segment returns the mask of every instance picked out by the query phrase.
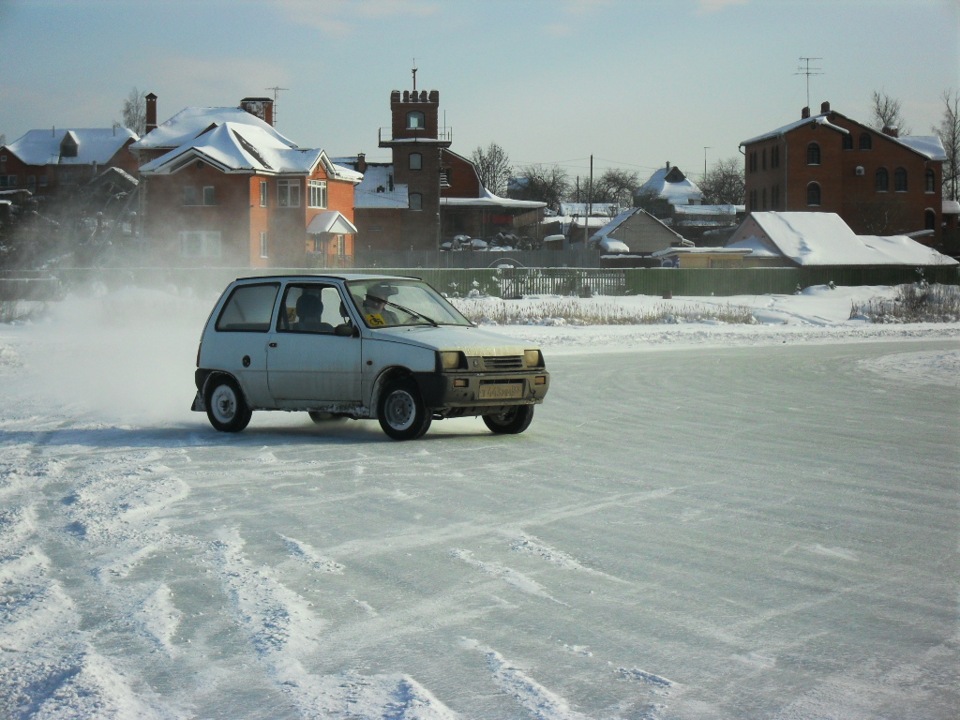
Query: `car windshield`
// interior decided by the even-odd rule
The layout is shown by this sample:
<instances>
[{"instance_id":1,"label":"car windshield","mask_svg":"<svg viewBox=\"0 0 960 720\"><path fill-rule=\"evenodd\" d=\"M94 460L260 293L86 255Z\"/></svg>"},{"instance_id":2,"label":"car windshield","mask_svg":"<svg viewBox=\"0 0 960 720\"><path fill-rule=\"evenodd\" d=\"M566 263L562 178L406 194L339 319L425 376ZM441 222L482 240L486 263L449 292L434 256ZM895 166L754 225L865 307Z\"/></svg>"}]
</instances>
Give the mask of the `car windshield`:
<instances>
[{"instance_id":1,"label":"car windshield","mask_svg":"<svg viewBox=\"0 0 960 720\"><path fill-rule=\"evenodd\" d=\"M351 297L368 327L389 327L403 325L446 325L471 326L470 322L440 294L425 282L412 279L372 279L347 283Z\"/></svg>"}]
</instances>

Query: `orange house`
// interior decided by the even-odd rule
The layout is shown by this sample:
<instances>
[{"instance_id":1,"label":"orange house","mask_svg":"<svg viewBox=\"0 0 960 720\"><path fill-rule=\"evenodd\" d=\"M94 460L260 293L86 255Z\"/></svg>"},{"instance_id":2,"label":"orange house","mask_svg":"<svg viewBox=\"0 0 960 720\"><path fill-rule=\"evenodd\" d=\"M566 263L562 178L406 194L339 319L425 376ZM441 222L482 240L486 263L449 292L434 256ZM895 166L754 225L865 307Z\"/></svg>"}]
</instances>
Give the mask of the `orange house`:
<instances>
[{"instance_id":1,"label":"orange house","mask_svg":"<svg viewBox=\"0 0 960 720\"><path fill-rule=\"evenodd\" d=\"M866 235L910 234L927 244L938 246L942 236L942 162L947 158L942 144L937 136L900 136L896 129L875 130L832 110L829 103L823 102L820 115L811 115L809 108L804 108L800 120L740 143L745 156L746 208L748 212L777 211L832 212L838 214L855 233Z\"/></svg>"},{"instance_id":2,"label":"orange house","mask_svg":"<svg viewBox=\"0 0 960 720\"><path fill-rule=\"evenodd\" d=\"M322 149L301 149L272 127L272 99L246 98L237 108L187 108L160 125L156 125L156 96L147 97L147 134L131 148L140 159L142 234L158 259L174 264L249 267L341 267L353 265L355 227L353 223L354 188L362 175L331 162Z\"/></svg>"}]
</instances>

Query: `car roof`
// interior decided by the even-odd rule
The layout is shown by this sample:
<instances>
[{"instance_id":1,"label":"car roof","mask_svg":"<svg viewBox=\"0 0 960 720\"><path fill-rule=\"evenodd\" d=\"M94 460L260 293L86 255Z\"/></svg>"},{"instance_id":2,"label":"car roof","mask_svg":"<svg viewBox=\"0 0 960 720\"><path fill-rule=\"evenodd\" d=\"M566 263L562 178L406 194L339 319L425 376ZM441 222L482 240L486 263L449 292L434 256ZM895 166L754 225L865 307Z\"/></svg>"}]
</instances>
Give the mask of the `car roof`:
<instances>
[{"instance_id":1,"label":"car roof","mask_svg":"<svg viewBox=\"0 0 960 720\"><path fill-rule=\"evenodd\" d=\"M322 273L318 274L308 273L264 275L238 277L234 282L261 282L266 280L285 281L305 281L328 280L350 281L383 280L403 279L408 280L421 280L413 276L360 273Z\"/></svg>"}]
</instances>

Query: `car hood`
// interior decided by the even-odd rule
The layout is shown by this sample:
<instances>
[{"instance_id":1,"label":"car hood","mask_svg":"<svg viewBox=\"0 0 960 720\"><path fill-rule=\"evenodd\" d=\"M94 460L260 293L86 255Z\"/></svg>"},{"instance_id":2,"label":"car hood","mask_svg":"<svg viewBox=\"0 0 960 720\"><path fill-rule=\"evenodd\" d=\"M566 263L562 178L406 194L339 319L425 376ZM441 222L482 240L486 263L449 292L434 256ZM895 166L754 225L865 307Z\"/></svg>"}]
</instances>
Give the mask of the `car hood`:
<instances>
[{"instance_id":1,"label":"car hood","mask_svg":"<svg viewBox=\"0 0 960 720\"><path fill-rule=\"evenodd\" d=\"M537 347L536 343L528 343L474 327L440 326L410 326L377 329L371 332L371 338L376 339L407 344L434 350L461 350L467 355L513 355L522 354L524 350Z\"/></svg>"}]
</instances>

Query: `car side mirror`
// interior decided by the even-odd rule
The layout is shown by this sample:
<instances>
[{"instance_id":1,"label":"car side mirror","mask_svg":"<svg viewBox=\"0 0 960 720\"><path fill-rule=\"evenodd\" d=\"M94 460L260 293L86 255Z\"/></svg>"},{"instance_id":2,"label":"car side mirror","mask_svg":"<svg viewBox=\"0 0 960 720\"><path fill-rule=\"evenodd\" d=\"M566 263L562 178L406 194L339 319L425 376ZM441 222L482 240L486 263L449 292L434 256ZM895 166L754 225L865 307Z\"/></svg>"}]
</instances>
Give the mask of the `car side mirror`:
<instances>
[{"instance_id":1,"label":"car side mirror","mask_svg":"<svg viewBox=\"0 0 960 720\"><path fill-rule=\"evenodd\" d=\"M335 336L350 337L355 336L358 334L355 326L351 323L344 323L337 326L334 331Z\"/></svg>"}]
</instances>

